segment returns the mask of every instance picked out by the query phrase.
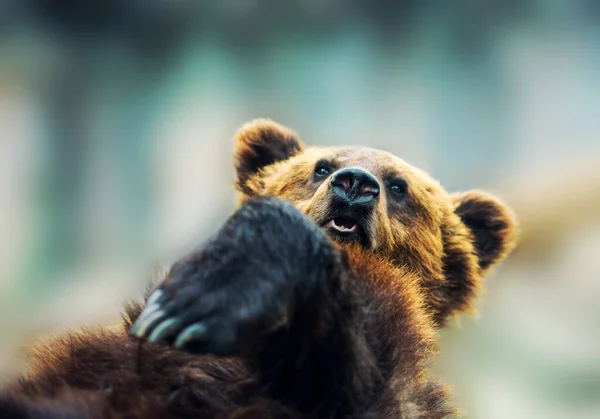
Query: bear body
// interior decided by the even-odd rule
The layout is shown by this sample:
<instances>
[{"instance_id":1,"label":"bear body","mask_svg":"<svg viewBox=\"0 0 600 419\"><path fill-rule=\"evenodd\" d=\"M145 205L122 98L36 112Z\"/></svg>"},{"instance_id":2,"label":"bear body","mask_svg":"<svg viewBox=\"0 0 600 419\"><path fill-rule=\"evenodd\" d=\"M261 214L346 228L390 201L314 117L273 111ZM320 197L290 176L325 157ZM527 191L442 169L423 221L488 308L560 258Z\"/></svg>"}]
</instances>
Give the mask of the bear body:
<instances>
[{"instance_id":1,"label":"bear body","mask_svg":"<svg viewBox=\"0 0 600 419\"><path fill-rule=\"evenodd\" d=\"M306 148L293 132L268 120L257 120L244 126L237 135L236 152L237 188L241 195L238 209L207 243L175 263L161 283L149 295L144 305L129 305L120 328L73 332L36 346L29 374L6 386L0 393L0 411L3 418L370 418L444 418L453 414L445 387L428 377L427 368L436 350L435 332L451 315L470 310L485 273L511 250L515 242L515 221L509 210L499 200L479 191L450 195L426 174L386 152L364 148Z\"/></svg>"}]
</instances>

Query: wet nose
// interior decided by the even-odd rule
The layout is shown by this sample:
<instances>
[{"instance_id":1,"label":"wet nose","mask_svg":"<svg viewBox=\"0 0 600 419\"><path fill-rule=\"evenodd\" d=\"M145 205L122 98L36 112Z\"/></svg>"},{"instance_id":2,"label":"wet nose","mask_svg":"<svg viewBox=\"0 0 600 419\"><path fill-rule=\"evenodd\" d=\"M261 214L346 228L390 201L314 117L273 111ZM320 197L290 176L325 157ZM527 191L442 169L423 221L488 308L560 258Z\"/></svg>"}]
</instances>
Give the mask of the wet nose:
<instances>
[{"instance_id":1,"label":"wet nose","mask_svg":"<svg viewBox=\"0 0 600 419\"><path fill-rule=\"evenodd\" d=\"M366 204L375 202L379 195L380 189L379 183L376 177L370 173L364 170L355 168L346 168L337 172L332 176L330 181L334 194L351 204Z\"/></svg>"}]
</instances>

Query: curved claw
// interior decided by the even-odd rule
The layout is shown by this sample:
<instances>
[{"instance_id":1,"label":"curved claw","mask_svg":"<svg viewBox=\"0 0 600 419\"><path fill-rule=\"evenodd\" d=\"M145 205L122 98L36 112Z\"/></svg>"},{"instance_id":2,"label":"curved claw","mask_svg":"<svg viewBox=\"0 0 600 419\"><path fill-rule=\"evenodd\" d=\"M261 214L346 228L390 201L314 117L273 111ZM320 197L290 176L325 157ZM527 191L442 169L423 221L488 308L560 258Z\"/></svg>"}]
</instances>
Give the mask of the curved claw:
<instances>
[{"instance_id":1,"label":"curved claw","mask_svg":"<svg viewBox=\"0 0 600 419\"><path fill-rule=\"evenodd\" d=\"M130 335L141 337L145 337L148 330L151 327L165 315L165 312L162 310L156 310L158 311L145 312L138 318L130 330Z\"/></svg>"},{"instance_id":2,"label":"curved claw","mask_svg":"<svg viewBox=\"0 0 600 419\"><path fill-rule=\"evenodd\" d=\"M164 340L169 337L175 335L177 331L181 329L182 324L179 318L168 318L157 325L150 335L148 339L151 342L156 342Z\"/></svg>"},{"instance_id":3,"label":"curved claw","mask_svg":"<svg viewBox=\"0 0 600 419\"><path fill-rule=\"evenodd\" d=\"M143 317L147 317L152 313L162 308L161 307L159 304L158 304L154 303L150 305L148 305L146 306L141 313L139 318Z\"/></svg>"},{"instance_id":4,"label":"curved claw","mask_svg":"<svg viewBox=\"0 0 600 419\"><path fill-rule=\"evenodd\" d=\"M207 330L206 326L201 323L195 323L183 330L183 332L179 334L174 344L174 347L180 349L184 348L189 342L196 340L200 340L206 336Z\"/></svg>"},{"instance_id":5,"label":"curved claw","mask_svg":"<svg viewBox=\"0 0 600 419\"><path fill-rule=\"evenodd\" d=\"M156 289L151 293L146 302L146 306L150 306L154 304L162 297L163 293L163 291L159 289Z\"/></svg>"}]
</instances>

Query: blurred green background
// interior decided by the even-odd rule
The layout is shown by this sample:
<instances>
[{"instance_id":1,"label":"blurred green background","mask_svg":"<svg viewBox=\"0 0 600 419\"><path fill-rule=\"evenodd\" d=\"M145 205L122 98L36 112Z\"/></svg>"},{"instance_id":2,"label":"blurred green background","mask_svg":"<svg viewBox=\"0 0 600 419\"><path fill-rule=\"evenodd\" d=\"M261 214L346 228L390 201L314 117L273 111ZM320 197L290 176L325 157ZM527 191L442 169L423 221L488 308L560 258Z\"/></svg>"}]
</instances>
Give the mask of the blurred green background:
<instances>
[{"instance_id":1,"label":"blurred green background","mask_svg":"<svg viewBox=\"0 0 600 419\"><path fill-rule=\"evenodd\" d=\"M495 192L513 206L522 222L523 242L513 256L489 278L478 318L468 318L444 331L435 373L454 386L457 402L473 419L600 418L600 107L600 2L596 0L403 0L207 1L181 0L0 0L0 232L0 376L10 376L22 368L21 346L38 334L117 320L123 299L138 296L157 265L165 265L215 230L233 208L232 134L245 120L268 116L297 130L308 144L362 144L386 149L431 173L451 191L478 187Z\"/></svg>"}]
</instances>

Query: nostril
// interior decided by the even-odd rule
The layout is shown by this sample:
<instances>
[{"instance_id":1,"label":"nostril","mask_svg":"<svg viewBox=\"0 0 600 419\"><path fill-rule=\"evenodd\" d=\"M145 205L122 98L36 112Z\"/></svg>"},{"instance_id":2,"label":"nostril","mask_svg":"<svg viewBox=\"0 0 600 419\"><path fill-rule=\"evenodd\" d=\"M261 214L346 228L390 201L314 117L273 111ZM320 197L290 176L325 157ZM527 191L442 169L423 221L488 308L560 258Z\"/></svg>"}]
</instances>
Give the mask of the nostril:
<instances>
[{"instance_id":1,"label":"nostril","mask_svg":"<svg viewBox=\"0 0 600 419\"><path fill-rule=\"evenodd\" d=\"M347 191L351 189L353 185L353 178L349 176L346 176L342 178L344 179L340 179L340 185L343 189Z\"/></svg>"},{"instance_id":2,"label":"nostril","mask_svg":"<svg viewBox=\"0 0 600 419\"><path fill-rule=\"evenodd\" d=\"M350 190L354 185L354 179L351 173L339 173L331 178L331 183L333 186L337 186L341 188L346 192Z\"/></svg>"},{"instance_id":3,"label":"nostril","mask_svg":"<svg viewBox=\"0 0 600 419\"><path fill-rule=\"evenodd\" d=\"M369 183L362 185L362 186L359 191L360 196L361 195L371 195L376 198L379 194L379 186L374 184L368 184Z\"/></svg>"}]
</instances>

